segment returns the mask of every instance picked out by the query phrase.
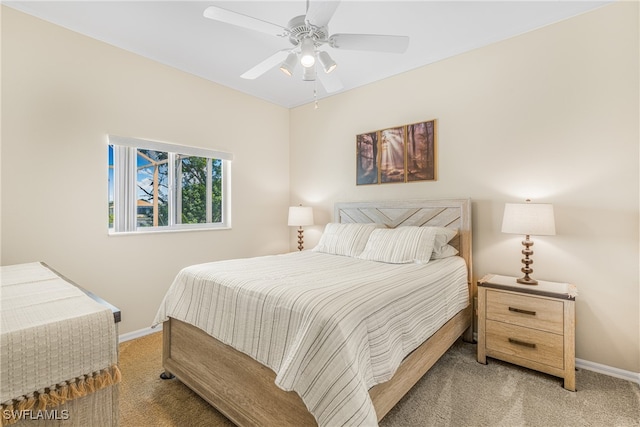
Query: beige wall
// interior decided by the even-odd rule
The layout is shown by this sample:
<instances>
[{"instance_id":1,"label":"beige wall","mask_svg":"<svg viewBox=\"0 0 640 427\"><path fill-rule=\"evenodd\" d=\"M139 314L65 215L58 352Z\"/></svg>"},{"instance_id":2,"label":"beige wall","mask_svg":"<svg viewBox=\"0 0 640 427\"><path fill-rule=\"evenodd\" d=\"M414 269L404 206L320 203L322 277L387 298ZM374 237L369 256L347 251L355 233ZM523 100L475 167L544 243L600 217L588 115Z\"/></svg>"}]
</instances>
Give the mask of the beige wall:
<instances>
[{"instance_id":1,"label":"beige wall","mask_svg":"<svg viewBox=\"0 0 640 427\"><path fill-rule=\"evenodd\" d=\"M311 104L291 110L291 200L314 206L319 224L331 221L333 202L352 200L467 197L473 198L474 228L474 272L478 278L488 273L519 275L521 238L500 232L504 202L520 202L525 198L555 204L557 235L534 238L534 278L575 283L580 288L577 303L577 358L640 373L639 276L639 130L638 3L627 2L608 6L599 10L321 101L316 111ZM355 186L355 134L432 119L438 119L438 180L433 182ZM320 226L306 230L307 247L314 245L320 233Z\"/></svg>"},{"instance_id":2,"label":"beige wall","mask_svg":"<svg viewBox=\"0 0 640 427\"><path fill-rule=\"evenodd\" d=\"M2 265L43 260L70 278L121 308L123 316L120 332L125 333L150 326L160 301L175 275L183 266L213 260L285 252L289 246L286 218L289 201L289 133L288 110L162 65L2 6L2 254ZM107 232L107 147L106 136L111 133L233 152L232 181L233 230L199 231L108 237Z\"/></svg>"}]
</instances>

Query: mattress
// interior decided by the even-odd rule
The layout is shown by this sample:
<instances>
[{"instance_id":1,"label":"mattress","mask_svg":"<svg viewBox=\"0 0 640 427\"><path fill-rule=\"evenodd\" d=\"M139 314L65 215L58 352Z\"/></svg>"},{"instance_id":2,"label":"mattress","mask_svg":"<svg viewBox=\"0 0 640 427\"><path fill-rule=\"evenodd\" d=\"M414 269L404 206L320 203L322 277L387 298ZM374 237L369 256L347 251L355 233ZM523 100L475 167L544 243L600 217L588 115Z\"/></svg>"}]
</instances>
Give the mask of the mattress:
<instances>
[{"instance_id":1,"label":"mattress","mask_svg":"<svg viewBox=\"0 0 640 427\"><path fill-rule=\"evenodd\" d=\"M284 390L297 392L320 426L339 425L377 425L377 418L368 391L372 386L390 379L404 358L468 304L467 268L463 259L456 256L421 264L389 264L309 251L272 256L216 262L190 266L180 272L167 292L154 321L155 326L171 317L191 324L269 367L276 373L276 384Z\"/></svg>"}]
</instances>

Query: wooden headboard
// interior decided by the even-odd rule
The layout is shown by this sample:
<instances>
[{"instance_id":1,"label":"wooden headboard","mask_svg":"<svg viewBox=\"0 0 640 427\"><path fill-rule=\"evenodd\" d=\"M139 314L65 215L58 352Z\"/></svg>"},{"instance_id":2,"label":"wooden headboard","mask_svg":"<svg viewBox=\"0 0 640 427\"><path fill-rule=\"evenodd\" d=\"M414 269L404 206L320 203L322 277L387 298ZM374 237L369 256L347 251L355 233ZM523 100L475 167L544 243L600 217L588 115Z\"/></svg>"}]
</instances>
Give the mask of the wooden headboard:
<instances>
[{"instance_id":1,"label":"wooden headboard","mask_svg":"<svg viewBox=\"0 0 640 427\"><path fill-rule=\"evenodd\" d=\"M449 243L458 249L460 254L467 262L468 278L469 283L473 284L472 267L472 240L471 217L471 199L450 199L446 200L418 200L396 201L358 202L335 203L334 221L342 223L376 223L383 224L389 228L395 228L401 226L439 226L458 229L458 235Z\"/></svg>"}]
</instances>

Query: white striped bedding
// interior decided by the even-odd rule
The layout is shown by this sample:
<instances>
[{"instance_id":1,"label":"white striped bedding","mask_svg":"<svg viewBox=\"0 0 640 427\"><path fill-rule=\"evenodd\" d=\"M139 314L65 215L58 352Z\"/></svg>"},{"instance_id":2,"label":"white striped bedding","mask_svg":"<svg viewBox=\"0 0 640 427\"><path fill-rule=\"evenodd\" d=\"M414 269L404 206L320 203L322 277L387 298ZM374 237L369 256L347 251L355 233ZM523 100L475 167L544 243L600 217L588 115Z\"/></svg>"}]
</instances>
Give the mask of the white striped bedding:
<instances>
[{"instance_id":1,"label":"white striped bedding","mask_svg":"<svg viewBox=\"0 0 640 427\"><path fill-rule=\"evenodd\" d=\"M153 325L162 323L172 317L198 327L219 340L247 354L276 372L276 384L284 390L297 392L320 426L353 425L377 425L377 418L367 389L390 379L403 359L468 304L467 270L463 259L456 256L421 264L389 264L309 251L280 255L206 263L185 268L178 274L159 308Z\"/></svg>"}]
</instances>

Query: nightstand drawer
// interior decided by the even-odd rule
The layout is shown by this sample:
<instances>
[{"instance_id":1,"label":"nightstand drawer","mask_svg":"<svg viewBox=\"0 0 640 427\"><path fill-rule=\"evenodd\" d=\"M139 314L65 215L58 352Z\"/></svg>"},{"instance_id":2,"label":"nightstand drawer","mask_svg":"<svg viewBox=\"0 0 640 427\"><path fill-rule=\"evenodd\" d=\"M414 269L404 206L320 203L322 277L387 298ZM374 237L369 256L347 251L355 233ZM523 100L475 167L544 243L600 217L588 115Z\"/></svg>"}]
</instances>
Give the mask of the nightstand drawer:
<instances>
[{"instance_id":1,"label":"nightstand drawer","mask_svg":"<svg viewBox=\"0 0 640 427\"><path fill-rule=\"evenodd\" d=\"M494 321L486 320L486 347L489 353L494 352L498 352L513 356L530 360L560 369L564 369L563 344L563 336L555 334Z\"/></svg>"},{"instance_id":2,"label":"nightstand drawer","mask_svg":"<svg viewBox=\"0 0 640 427\"><path fill-rule=\"evenodd\" d=\"M563 334L564 324L563 302L557 300L553 300L526 295L514 294L491 290L487 290L486 301L486 318L515 325L551 332L562 335Z\"/></svg>"}]
</instances>

